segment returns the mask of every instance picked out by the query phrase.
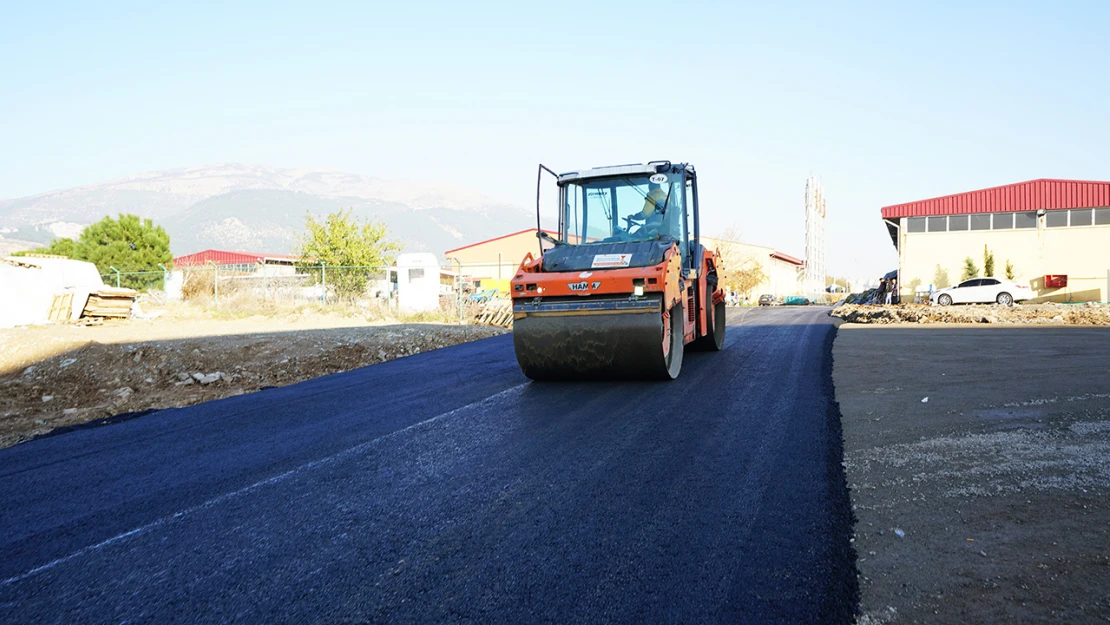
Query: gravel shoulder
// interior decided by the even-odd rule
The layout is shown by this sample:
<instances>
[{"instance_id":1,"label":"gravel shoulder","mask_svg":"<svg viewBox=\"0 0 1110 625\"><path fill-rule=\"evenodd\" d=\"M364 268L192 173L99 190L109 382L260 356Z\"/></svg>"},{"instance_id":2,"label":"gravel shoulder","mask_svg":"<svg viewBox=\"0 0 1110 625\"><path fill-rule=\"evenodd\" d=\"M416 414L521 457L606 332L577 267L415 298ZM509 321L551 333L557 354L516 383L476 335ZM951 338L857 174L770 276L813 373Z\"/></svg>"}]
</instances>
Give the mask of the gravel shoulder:
<instances>
[{"instance_id":1,"label":"gravel shoulder","mask_svg":"<svg viewBox=\"0 0 1110 625\"><path fill-rule=\"evenodd\" d=\"M316 313L219 319L201 312L179 309L152 320L113 321L99 326L51 325L0 330L0 449L62 428L118 420L151 410L186 406L348 370L451 345L505 333L505 329L483 326L371 321L357 317Z\"/></svg>"},{"instance_id":2,"label":"gravel shoulder","mask_svg":"<svg viewBox=\"0 0 1110 625\"><path fill-rule=\"evenodd\" d=\"M861 592L861 623L1107 622L1110 618L1110 357L1110 329L1085 327L865 325L844 324L835 340L833 376L842 416L846 473L857 522L855 536Z\"/></svg>"},{"instance_id":3,"label":"gravel shoulder","mask_svg":"<svg viewBox=\"0 0 1110 625\"><path fill-rule=\"evenodd\" d=\"M994 304L981 305L934 306L919 304L880 305L866 305L846 304L835 307L830 315L850 323L865 324L896 324L903 323L926 324L1010 324L1110 326L1110 304L1067 304L1047 303L1043 304L1003 306Z\"/></svg>"}]
</instances>

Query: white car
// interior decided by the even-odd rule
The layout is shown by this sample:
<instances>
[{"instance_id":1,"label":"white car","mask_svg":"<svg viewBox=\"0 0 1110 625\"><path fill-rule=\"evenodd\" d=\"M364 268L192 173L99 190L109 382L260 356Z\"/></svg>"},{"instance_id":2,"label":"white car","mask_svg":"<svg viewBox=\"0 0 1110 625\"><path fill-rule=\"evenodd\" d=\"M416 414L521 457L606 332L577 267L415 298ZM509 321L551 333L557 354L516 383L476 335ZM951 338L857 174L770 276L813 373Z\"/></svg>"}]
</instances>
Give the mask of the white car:
<instances>
[{"instance_id":1,"label":"white car","mask_svg":"<svg viewBox=\"0 0 1110 625\"><path fill-rule=\"evenodd\" d=\"M1009 306L1018 301L1026 300L1032 297L1032 291L1029 286L995 278L975 278L962 282L955 286L934 291L930 296L930 304L945 306L953 304L978 303L996 303Z\"/></svg>"}]
</instances>

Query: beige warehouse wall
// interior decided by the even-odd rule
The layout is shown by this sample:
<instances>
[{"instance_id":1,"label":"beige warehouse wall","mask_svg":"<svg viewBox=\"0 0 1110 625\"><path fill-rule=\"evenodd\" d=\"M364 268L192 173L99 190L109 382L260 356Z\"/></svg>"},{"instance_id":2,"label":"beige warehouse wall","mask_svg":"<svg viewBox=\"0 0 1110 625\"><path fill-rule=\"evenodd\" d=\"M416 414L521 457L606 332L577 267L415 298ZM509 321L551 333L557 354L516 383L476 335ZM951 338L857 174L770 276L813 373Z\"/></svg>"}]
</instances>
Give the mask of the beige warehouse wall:
<instances>
[{"instance_id":1,"label":"beige warehouse wall","mask_svg":"<svg viewBox=\"0 0 1110 625\"><path fill-rule=\"evenodd\" d=\"M1015 281L1033 286L1035 301L1107 301L1107 272L1110 268L1110 226L1095 226L1046 229L1042 226L1037 229L923 233L906 233L902 227L900 252L901 294L905 301L912 301L912 280L917 279L924 285L933 284L937 266L947 271L951 284L959 283L966 257L970 256L983 273L983 248L986 244L994 254L996 277L1004 277L1007 259L1014 264ZM1069 286L1065 289L1044 289L1043 278L1047 274L1068 274Z\"/></svg>"}]
</instances>

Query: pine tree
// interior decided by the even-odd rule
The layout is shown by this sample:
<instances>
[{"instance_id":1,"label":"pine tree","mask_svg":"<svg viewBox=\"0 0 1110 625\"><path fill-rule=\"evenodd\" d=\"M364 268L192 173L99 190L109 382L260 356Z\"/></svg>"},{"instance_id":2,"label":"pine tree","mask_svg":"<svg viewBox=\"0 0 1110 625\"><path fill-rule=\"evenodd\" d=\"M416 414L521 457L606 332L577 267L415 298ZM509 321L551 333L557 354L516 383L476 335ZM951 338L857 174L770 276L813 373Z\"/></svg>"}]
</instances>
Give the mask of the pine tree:
<instances>
[{"instance_id":1,"label":"pine tree","mask_svg":"<svg viewBox=\"0 0 1110 625\"><path fill-rule=\"evenodd\" d=\"M1005 275L1007 279L1012 281L1015 277L1014 267L1011 261L1007 260L1005 266Z\"/></svg>"},{"instance_id":2,"label":"pine tree","mask_svg":"<svg viewBox=\"0 0 1110 625\"><path fill-rule=\"evenodd\" d=\"M994 258L993 253L989 251L986 245L984 245L984 269L983 273L984 277L992 277L995 275Z\"/></svg>"},{"instance_id":3,"label":"pine tree","mask_svg":"<svg viewBox=\"0 0 1110 625\"><path fill-rule=\"evenodd\" d=\"M946 288L951 286L950 278L948 272L938 264L936 267L933 279L933 289L939 289Z\"/></svg>"},{"instance_id":4,"label":"pine tree","mask_svg":"<svg viewBox=\"0 0 1110 625\"><path fill-rule=\"evenodd\" d=\"M965 258L963 272L960 280L963 281L978 277L979 273L979 270L971 256Z\"/></svg>"},{"instance_id":5,"label":"pine tree","mask_svg":"<svg viewBox=\"0 0 1110 625\"><path fill-rule=\"evenodd\" d=\"M53 254L94 263L101 274L109 274L113 268L122 273L121 286L141 289L150 286L150 277L125 274L140 272L161 272L160 264L170 263L172 259L169 234L160 226L155 226L150 219L144 219L132 214L119 214L117 218L106 217L84 229L76 241L65 238L56 239L45 248L37 248L33 253Z\"/></svg>"}]
</instances>

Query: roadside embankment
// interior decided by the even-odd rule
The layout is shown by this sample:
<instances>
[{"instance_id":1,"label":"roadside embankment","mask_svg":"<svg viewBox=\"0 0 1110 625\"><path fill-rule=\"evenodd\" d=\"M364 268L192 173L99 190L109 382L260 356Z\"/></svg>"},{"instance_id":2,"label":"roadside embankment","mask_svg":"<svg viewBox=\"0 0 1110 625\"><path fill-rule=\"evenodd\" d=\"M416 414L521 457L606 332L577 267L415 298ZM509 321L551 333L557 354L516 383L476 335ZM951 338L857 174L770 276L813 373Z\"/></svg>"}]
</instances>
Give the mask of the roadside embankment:
<instances>
[{"instance_id":1,"label":"roadside embankment","mask_svg":"<svg viewBox=\"0 0 1110 625\"><path fill-rule=\"evenodd\" d=\"M0 449L63 427L81 424L122 414L189 405L288 384L503 333L508 330L487 326L422 323L386 323L352 317L316 315L222 319L191 315L167 315L151 321L117 321L89 327L56 324L0 330Z\"/></svg>"}]
</instances>

